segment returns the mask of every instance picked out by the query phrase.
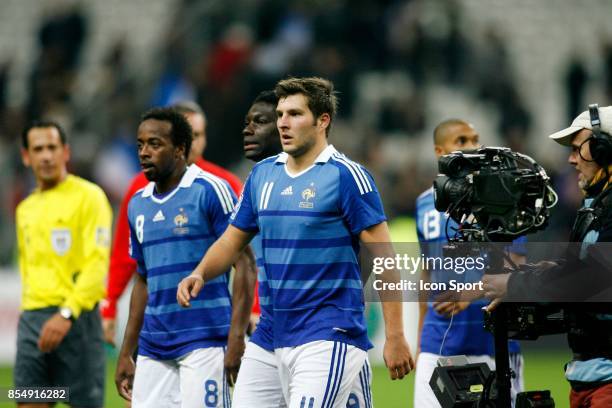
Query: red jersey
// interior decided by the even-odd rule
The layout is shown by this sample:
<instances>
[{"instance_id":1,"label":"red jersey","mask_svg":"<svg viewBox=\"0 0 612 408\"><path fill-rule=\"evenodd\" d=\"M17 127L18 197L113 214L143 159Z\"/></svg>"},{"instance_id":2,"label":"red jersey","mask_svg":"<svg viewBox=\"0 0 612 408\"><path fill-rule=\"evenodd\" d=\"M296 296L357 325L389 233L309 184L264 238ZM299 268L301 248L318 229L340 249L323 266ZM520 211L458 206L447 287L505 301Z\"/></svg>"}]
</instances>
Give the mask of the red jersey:
<instances>
[{"instance_id":1,"label":"red jersey","mask_svg":"<svg viewBox=\"0 0 612 408\"><path fill-rule=\"evenodd\" d=\"M116 318L116 312L117 302L137 268L136 262L129 255L129 227L127 214L128 204L132 196L139 190L145 187L149 182L141 171L132 181L127 191L122 200L117 220L110 260L109 275L107 285L107 296L101 305L101 309L102 317L112 319ZM227 181L234 192L239 195L242 189L242 184L240 180L236 175L221 167L203 159L199 159L195 164L199 167ZM253 311L258 313L259 307L257 299Z\"/></svg>"}]
</instances>

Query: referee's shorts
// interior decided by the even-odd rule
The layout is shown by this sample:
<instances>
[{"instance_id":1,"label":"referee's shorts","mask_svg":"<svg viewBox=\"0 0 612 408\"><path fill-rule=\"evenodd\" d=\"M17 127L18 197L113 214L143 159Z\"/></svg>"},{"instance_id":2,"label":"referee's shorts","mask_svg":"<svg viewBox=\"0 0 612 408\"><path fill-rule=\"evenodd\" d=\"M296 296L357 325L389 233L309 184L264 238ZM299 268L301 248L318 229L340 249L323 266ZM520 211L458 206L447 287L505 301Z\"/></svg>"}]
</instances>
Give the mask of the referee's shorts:
<instances>
[{"instance_id":1,"label":"referee's shorts","mask_svg":"<svg viewBox=\"0 0 612 408\"><path fill-rule=\"evenodd\" d=\"M17 345L17 353L14 371L14 386L19 387L69 387L69 402L70 406L89 407L102 407L104 403L105 359L101 320L97 306L91 311L85 311L74 321L70 330L56 349L49 353L44 353L39 350L37 345L42 327L48 319L58 311L57 307L23 311L19 319Z\"/></svg>"}]
</instances>

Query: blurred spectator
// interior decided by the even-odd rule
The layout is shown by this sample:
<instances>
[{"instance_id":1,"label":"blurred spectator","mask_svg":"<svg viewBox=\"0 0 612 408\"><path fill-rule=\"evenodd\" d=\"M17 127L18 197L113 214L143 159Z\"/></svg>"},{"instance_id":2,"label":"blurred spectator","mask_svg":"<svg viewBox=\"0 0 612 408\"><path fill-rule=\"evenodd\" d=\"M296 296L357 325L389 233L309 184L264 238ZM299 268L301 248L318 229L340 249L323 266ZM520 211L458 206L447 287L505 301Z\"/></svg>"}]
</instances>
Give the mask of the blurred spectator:
<instances>
[{"instance_id":1,"label":"blurred spectator","mask_svg":"<svg viewBox=\"0 0 612 408\"><path fill-rule=\"evenodd\" d=\"M584 110L584 95L588 80L588 73L582 61L582 59L575 55L570 60L564 79L564 83L566 92L567 110L567 116L568 120L571 120Z\"/></svg>"},{"instance_id":2,"label":"blurred spectator","mask_svg":"<svg viewBox=\"0 0 612 408\"><path fill-rule=\"evenodd\" d=\"M80 0L45 0L20 4L20 11L40 18L27 24L29 33L10 41L21 49L0 55L0 139L1 155L0 182L11 187L0 193L3 217L0 221L0 237L12 236L12 208L33 183L14 158L17 151L14 138L26 119L48 117L59 120L74 133L72 170L83 176L93 175L114 199L133 172L133 135L138 114L151 105L168 105L179 99L200 100L210 119L207 158L229 167L241 162L243 114L256 94L288 76L317 75L331 78L340 92L343 134L337 131L334 143L359 145L370 128L376 134L377 154L377 183L386 185L383 200L391 213L399 207L405 214L424 185L414 189L409 183L418 184L415 172L424 165L418 160L402 159L419 148L425 130L443 115L481 115L487 132L499 134L503 139L494 141L533 154L534 143L527 144L533 128L541 131L548 115L584 108L577 95L586 93L589 77L585 65L575 58L571 66L560 66L573 106L556 99L530 110L534 93L524 75L541 78L546 65L534 67L523 47L533 38L535 50L550 35L546 32L531 38L532 23L516 20L517 7L483 5L485 0L326 0L239 0L235 2L206 2L194 0L151 0L147 7L116 0L103 6ZM612 41L603 39L601 50L603 66L601 91L612 101ZM12 255L13 240L0 242L0 263ZM567 42L549 52L562 58L571 47ZM528 14L536 16L545 6L532 5ZM597 6L584 6L583 13L598 14ZM590 58L594 50L584 47L581 58ZM567 12L578 6L565 3L558 11ZM581 40L582 31L563 35ZM599 23L595 21L583 30L596 30ZM169 17L151 23L153 14ZM33 43L34 52L22 50ZM12 7L6 6L5 23ZM508 9L508 19L498 18Z\"/></svg>"},{"instance_id":3,"label":"blurred spectator","mask_svg":"<svg viewBox=\"0 0 612 408\"><path fill-rule=\"evenodd\" d=\"M608 41L603 47L602 58L603 56L604 77L603 81L605 89L605 96L607 102L612 102L612 41Z\"/></svg>"},{"instance_id":4,"label":"blurred spectator","mask_svg":"<svg viewBox=\"0 0 612 408\"><path fill-rule=\"evenodd\" d=\"M517 89L512 84L508 83L505 88L500 89L499 99L497 102L500 113L499 130L504 145L516 151L525 152L525 141L529 133L532 121L531 115L523 103Z\"/></svg>"},{"instance_id":5,"label":"blurred spectator","mask_svg":"<svg viewBox=\"0 0 612 408\"><path fill-rule=\"evenodd\" d=\"M461 9L457 2L451 1L447 3L447 16L449 23L449 32L442 45L442 53L444 57L444 65L446 72L445 80L450 84L455 85L465 82L466 78L466 71L468 64L471 59L471 50L467 39L461 29L462 20Z\"/></svg>"},{"instance_id":6,"label":"blurred spectator","mask_svg":"<svg viewBox=\"0 0 612 408\"><path fill-rule=\"evenodd\" d=\"M83 45L86 38L87 28L87 21L81 8L76 3L47 9L48 13L42 22L38 34L40 53L30 77L29 96L27 107L27 119L31 120L44 116L50 111L58 108L53 105L64 105L69 101Z\"/></svg>"}]
</instances>

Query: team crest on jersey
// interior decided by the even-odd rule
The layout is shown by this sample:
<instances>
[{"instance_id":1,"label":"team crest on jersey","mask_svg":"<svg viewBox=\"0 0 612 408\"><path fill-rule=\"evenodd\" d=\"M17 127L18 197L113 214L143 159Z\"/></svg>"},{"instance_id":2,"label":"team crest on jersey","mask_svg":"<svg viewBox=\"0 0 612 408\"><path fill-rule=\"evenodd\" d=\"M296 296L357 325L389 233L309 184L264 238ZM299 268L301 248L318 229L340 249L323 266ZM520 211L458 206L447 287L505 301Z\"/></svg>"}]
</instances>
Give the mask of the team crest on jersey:
<instances>
[{"instance_id":1,"label":"team crest on jersey","mask_svg":"<svg viewBox=\"0 0 612 408\"><path fill-rule=\"evenodd\" d=\"M64 255L70 249L71 245L71 233L70 229L64 228L59 228L51 230L51 242L53 250L60 256Z\"/></svg>"},{"instance_id":2,"label":"team crest on jersey","mask_svg":"<svg viewBox=\"0 0 612 408\"><path fill-rule=\"evenodd\" d=\"M299 202L299 207L302 208L311 208L315 207L313 201L316 195L316 192L314 187L314 183L311 183L310 186L302 191L301 196L304 201Z\"/></svg>"},{"instance_id":3,"label":"team crest on jersey","mask_svg":"<svg viewBox=\"0 0 612 408\"><path fill-rule=\"evenodd\" d=\"M189 220L182 207L179 210L179 214L174 217L174 223L177 227L173 230L175 234L179 235L183 235L188 233L190 228L186 227L186 226Z\"/></svg>"}]
</instances>

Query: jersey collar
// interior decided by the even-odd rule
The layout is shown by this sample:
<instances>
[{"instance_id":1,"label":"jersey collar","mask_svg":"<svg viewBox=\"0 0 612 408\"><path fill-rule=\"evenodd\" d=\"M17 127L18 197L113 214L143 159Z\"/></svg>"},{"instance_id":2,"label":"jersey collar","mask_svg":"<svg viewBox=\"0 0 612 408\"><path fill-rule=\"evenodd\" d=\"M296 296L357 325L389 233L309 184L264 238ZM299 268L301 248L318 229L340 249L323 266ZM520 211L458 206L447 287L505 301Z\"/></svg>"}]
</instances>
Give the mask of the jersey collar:
<instances>
[{"instance_id":1,"label":"jersey collar","mask_svg":"<svg viewBox=\"0 0 612 408\"><path fill-rule=\"evenodd\" d=\"M317 157L315 160L315 163L327 163L333 154L337 153L337 151L333 145L328 145ZM284 152L280 153L274 163L286 164L289 155Z\"/></svg>"},{"instance_id":2,"label":"jersey collar","mask_svg":"<svg viewBox=\"0 0 612 408\"><path fill-rule=\"evenodd\" d=\"M190 188L196 178L202 171L199 167L192 163L187 169L177 187L175 191L179 188ZM154 182L149 182L143 191L142 196L144 198L150 197L154 194L155 184ZM170 196L173 192L169 194Z\"/></svg>"}]
</instances>

